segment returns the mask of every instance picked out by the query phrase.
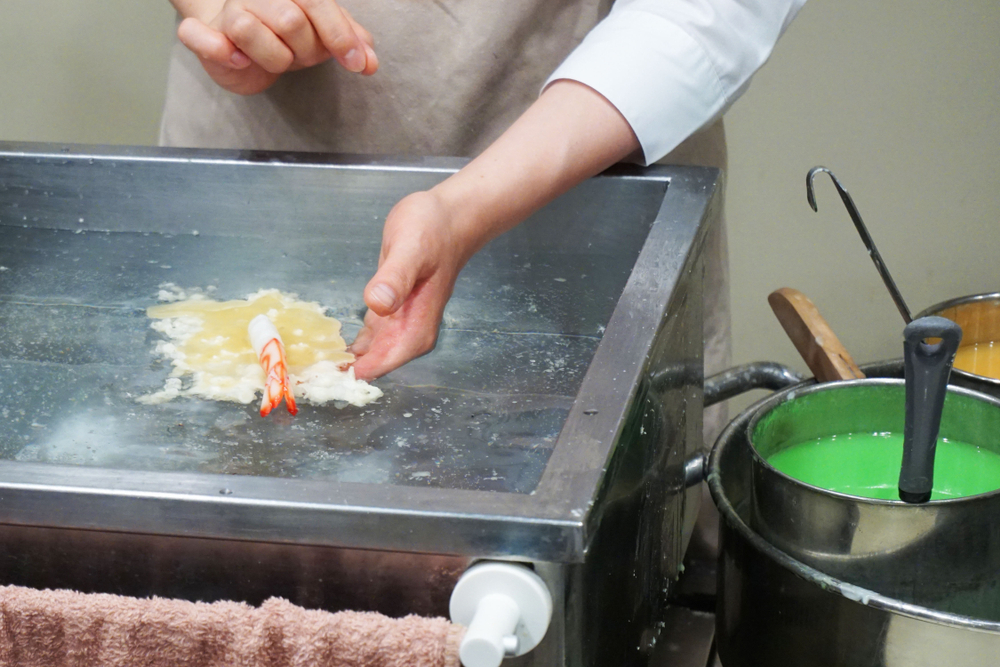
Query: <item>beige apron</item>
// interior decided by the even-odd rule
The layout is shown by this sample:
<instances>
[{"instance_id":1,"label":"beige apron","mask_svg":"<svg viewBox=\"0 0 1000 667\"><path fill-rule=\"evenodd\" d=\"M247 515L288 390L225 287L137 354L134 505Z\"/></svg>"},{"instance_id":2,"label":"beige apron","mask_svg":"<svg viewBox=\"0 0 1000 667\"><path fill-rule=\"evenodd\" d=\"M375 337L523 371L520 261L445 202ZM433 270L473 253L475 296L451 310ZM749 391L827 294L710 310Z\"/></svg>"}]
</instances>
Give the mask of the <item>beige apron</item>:
<instances>
[{"instance_id":1,"label":"beige apron","mask_svg":"<svg viewBox=\"0 0 1000 667\"><path fill-rule=\"evenodd\" d=\"M342 5L374 35L381 68L370 78L347 72L333 61L305 70L285 74L268 91L248 98L221 90L204 72L197 58L178 42L173 50L160 137L161 145L170 146L406 155L475 156L498 137L536 98L546 79L610 8L610 0L385 0L376 2L343 0ZM706 241L705 354L706 375L723 369L730 361L726 234L724 225ZM660 163L726 167L725 136L721 121L690 138ZM725 422L724 405L705 412L705 439L711 445Z\"/></svg>"},{"instance_id":2,"label":"beige apron","mask_svg":"<svg viewBox=\"0 0 1000 667\"><path fill-rule=\"evenodd\" d=\"M166 145L393 154L467 156L481 152L535 99L546 78L607 11L611 0L377 0L343 0L342 5L374 36L381 69L371 78L345 72L336 62L285 75L265 93L247 98L227 94L202 73L198 60L177 43L168 80L168 94L160 141Z\"/></svg>"}]
</instances>

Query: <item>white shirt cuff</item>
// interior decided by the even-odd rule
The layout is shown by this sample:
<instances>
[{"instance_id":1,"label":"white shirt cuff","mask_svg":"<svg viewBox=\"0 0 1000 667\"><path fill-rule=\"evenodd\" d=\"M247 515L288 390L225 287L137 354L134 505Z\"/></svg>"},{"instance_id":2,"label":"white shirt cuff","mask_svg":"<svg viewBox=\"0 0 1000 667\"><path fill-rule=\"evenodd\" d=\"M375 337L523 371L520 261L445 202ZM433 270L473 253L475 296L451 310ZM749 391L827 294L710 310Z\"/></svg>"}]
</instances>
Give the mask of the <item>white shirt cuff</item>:
<instances>
[{"instance_id":1,"label":"white shirt cuff","mask_svg":"<svg viewBox=\"0 0 1000 667\"><path fill-rule=\"evenodd\" d=\"M559 79L571 79L589 86L609 100L625 118L637 136L647 165L659 160L695 132L715 121L747 87L751 76L768 58L775 42L805 0L774 0L734 2L727 0L618 0L608 17L598 24L551 76L545 85Z\"/></svg>"}]
</instances>

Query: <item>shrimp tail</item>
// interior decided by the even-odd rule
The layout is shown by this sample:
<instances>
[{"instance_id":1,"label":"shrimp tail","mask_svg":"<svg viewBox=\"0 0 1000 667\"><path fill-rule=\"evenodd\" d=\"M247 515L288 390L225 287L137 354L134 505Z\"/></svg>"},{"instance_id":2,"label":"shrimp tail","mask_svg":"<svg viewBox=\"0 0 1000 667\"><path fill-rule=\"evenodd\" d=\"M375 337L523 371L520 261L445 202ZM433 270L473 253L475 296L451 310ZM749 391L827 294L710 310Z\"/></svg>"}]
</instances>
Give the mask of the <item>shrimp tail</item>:
<instances>
[{"instance_id":1,"label":"shrimp tail","mask_svg":"<svg viewBox=\"0 0 1000 667\"><path fill-rule=\"evenodd\" d=\"M284 347L279 334L270 319L265 315L258 315L249 323L248 332L251 343L265 374L265 384L262 397L260 415L265 418L284 398L289 413L293 415L297 414L297 408L289 381Z\"/></svg>"}]
</instances>

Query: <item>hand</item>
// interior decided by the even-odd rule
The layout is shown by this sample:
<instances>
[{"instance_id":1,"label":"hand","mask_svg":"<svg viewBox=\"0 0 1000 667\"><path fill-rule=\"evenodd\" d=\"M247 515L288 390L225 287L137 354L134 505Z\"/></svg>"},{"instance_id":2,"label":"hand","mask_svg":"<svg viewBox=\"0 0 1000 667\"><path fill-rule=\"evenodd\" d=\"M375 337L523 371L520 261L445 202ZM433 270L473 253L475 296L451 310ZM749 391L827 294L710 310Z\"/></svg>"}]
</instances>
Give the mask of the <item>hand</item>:
<instances>
[{"instance_id":1,"label":"hand","mask_svg":"<svg viewBox=\"0 0 1000 667\"><path fill-rule=\"evenodd\" d=\"M179 40L198 56L207 73L220 86L231 92L247 95L261 92L273 84L282 73L313 66L334 58L350 71L370 75L379 68L372 35L332 0L225 0L219 7L217 3L174 2L185 16L178 29Z\"/></svg>"},{"instance_id":2,"label":"hand","mask_svg":"<svg viewBox=\"0 0 1000 667\"><path fill-rule=\"evenodd\" d=\"M391 211L385 223L378 271L365 288L364 299L369 308L365 322L350 350L358 357L354 365L356 376L363 379L377 378L434 348L442 315L460 270L477 250L573 186L622 159L642 153L639 143L628 122L606 98L581 83L561 80L550 85L537 101L496 141L477 158L427 192L416 193L401 200Z\"/></svg>"},{"instance_id":3,"label":"hand","mask_svg":"<svg viewBox=\"0 0 1000 667\"><path fill-rule=\"evenodd\" d=\"M385 223L378 270L365 289L364 299L369 308L363 327L350 347L357 359L353 367L359 379L374 379L433 349L445 306L452 293L459 272L476 249L471 240L463 240L458 232L454 212L435 190L410 194L390 211Z\"/></svg>"}]
</instances>

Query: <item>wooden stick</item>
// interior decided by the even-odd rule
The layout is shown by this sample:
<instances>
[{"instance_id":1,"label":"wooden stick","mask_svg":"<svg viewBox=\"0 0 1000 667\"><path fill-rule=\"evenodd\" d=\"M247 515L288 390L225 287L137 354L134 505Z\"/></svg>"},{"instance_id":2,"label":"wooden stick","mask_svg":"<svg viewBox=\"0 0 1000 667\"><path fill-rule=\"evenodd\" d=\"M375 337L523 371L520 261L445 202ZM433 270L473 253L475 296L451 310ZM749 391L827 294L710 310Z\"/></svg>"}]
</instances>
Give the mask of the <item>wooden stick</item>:
<instances>
[{"instance_id":1,"label":"wooden stick","mask_svg":"<svg viewBox=\"0 0 1000 667\"><path fill-rule=\"evenodd\" d=\"M811 300L799 291L791 288L783 288L769 294L768 301L777 318L802 357L819 382L865 378L864 373L860 370Z\"/></svg>"}]
</instances>

